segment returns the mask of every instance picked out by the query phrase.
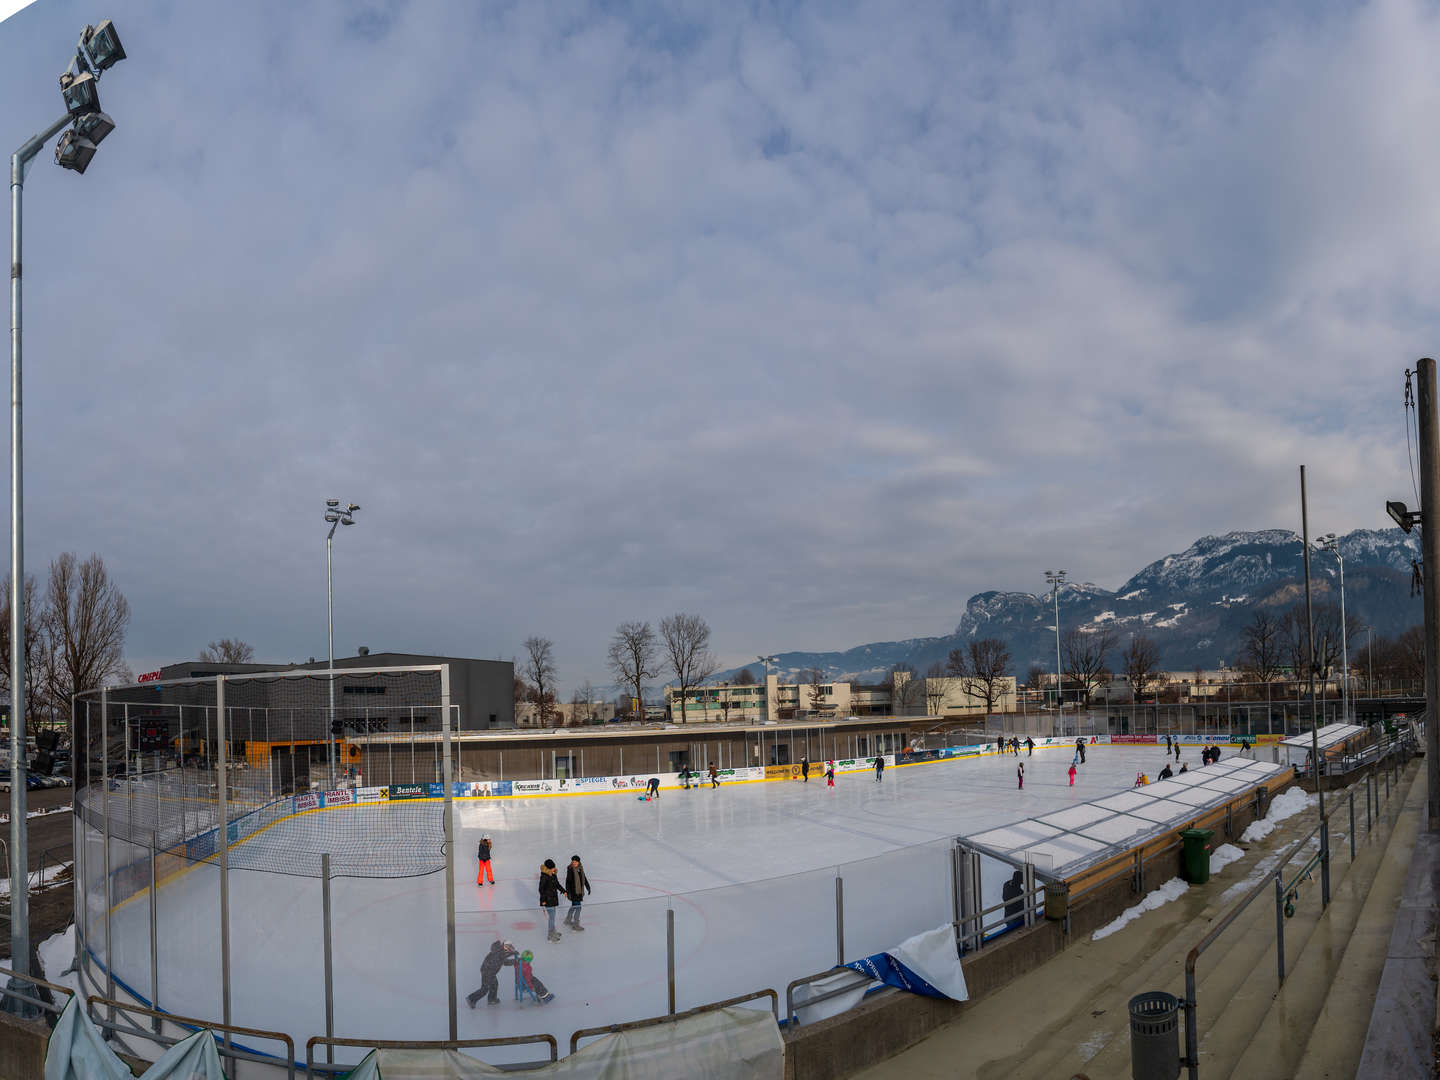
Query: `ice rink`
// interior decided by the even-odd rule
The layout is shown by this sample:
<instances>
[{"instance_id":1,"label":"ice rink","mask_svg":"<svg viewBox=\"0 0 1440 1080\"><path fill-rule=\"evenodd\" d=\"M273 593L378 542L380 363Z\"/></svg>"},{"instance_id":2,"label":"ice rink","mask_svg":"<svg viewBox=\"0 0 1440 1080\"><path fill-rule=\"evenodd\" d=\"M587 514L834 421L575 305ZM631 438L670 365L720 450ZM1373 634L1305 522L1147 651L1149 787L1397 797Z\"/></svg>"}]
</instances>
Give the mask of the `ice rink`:
<instances>
[{"instance_id":1,"label":"ice rink","mask_svg":"<svg viewBox=\"0 0 1440 1080\"><path fill-rule=\"evenodd\" d=\"M571 1031L665 1013L667 908L675 911L677 1010L772 986L782 995L789 980L827 970L836 961L836 877L843 879L845 960L867 956L952 919L951 840L1129 788L1142 768L1153 777L1166 758L1160 746L1093 746L1073 788L1068 785L1069 748L891 767L877 784L871 772L840 774L831 790L822 778L667 791L648 803L629 793L456 801L456 912L461 1038L551 1032L566 1053ZM448 1036L444 874L410 878L333 880L335 1023L337 1036L442 1040ZM321 882L314 878L232 869L230 883L233 1014L237 1023L291 1033L301 1060L305 1038L325 1032ZM158 896L159 1007L200 1018L221 1016L218 869L202 863L162 885ZM594 889L583 908L583 931L549 944L537 899L537 870L547 857L563 870L573 853L581 856ZM548 1006L515 1001L510 969L501 972L499 1005L467 1008L462 996L479 985L481 958L496 937L535 952L534 971L556 996ZM116 975L136 993L149 998L149 894L142 893L114 910L111 930ZM486 831L493 837L496 885L475 886L476 843ZM299 837L315 818L300 815L267 830L267 844ZM376 845L388 844L382 806L366 816ZM102 946L103 909L87 912L92 950ZM488 1060L523 1060L536 1055L524 1049ZM1016 790L1017 759L1027 767L1024 790ZM1185 747L1184 761L1198 767L1199 747ZM86 865L99 865L98 843Z\"/></svg>"}]
</instances>

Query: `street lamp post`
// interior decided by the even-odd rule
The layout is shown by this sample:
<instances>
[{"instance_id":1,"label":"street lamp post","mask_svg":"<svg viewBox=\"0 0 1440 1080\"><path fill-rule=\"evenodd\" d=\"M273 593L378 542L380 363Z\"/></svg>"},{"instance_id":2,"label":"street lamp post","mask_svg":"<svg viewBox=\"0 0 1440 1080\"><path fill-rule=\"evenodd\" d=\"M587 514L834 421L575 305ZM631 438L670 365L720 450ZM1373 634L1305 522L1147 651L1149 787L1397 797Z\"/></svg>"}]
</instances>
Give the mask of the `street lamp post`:
<instances>
[{"instance_id":1,"label":"street lamp post","mask_svg":"<svg viewBox=\"0 0 1440 1080\"><path fill-rule=\"evenodd\" d=\"M353 514L362 508L353 502L342 509L338 500L327 499L324 519L331 524L327 537L327 595L328 667L329 713L330 731L327 737L327 759L329 775L329 786L332 791L336 785L336 740L337 736L334 695L333 598L332 554L333 538L338 525L355 525Z\"/></svg>"},{"instance_id":2,"label":"street lamp post","mask_svg":"<svg viewBox=\"0 0 1440 1080\"><path fill-rule=\"evenodd\" d=\"M112 22L103 20L98 27L86 26L80 36L75 57L59 79L66 112L12 153L10 170L12 243L11 248L11 583L10 642L23 644L11 648L10 742L11 786L10 800L11 968L21 976L29 974L28 875L26 815L25 716L26 709L23 538L22 339L22 197L24 178L33 159L51 138L73 123L57 145L56 161L61 167L84 174L99 144L114 128L113 120L99 109L98 81L103 73L126 56ZM72 717L72 755L76 752ZM101 736L106 731L101 717Z\"/></svg>"},{"instance_id":3,"label":"street lamp post","mask_svg":"<svg viewBox=\"0 0 1440 1080\"><path fill-rule=\"evenodd\" d=\"M1339 574L1341 601L1342 657L1342 722L1348 722L1349 706L1349 698L1348 687L1350 671L1348 663L1348 629L1346 625L1344 571L1344 561L1336 534L1330 533L1318 538L1318 543L1321 548L1332 552L1336 556L1339 566Z\"/></svg>"},{"instance_id":4,"label":"street lamp post","mask_svg":"<svg viewBox=\"0 0 1440 1080\"><path fill-rule=\"evenodd\" d=\"M1060 627L1058 613L1058 589L1065 581L1067 570L1061 569L1057 571L1046 570L1046 581L1052 586L1052 600L1054 608L1057 664L1056 676L1057 686L1057 716L1054 734L1060 734L1060 725L1063 718L1063 683L1060 641Z\"/></svg>"}]
</instances>

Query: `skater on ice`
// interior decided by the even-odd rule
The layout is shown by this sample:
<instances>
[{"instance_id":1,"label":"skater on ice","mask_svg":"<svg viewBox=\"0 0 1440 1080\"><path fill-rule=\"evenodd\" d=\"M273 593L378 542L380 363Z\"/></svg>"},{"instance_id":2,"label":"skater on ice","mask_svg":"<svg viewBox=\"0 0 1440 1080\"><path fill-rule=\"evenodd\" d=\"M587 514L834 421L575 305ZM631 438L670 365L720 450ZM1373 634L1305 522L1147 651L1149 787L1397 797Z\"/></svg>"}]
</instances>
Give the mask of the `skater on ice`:
<instances>
[{"instance_id":1,"label":"skater on ice","mask_svg":"<svg viewBox=\"0 0 1440 1080\"><path fill-rule=\"evenodd\" d=\"M1086 754L1085 741L1083 736L1076 739L1077 752L1079 759L1079 764L1084 765L1086 758Z\"/></svg>"},{"instance_id":2,"label":"skater on ice","mask_svg":"<svg viewBox=\"0 0 1440 1080\"><path fill-rule=\"evenodd\" d=\"M801 774L802 782L808 783L809 762L808 761L808 757L802 757L801 764Z\"/></svg>"},{"instance_id":3,"label":"skater on ice","mask_svg":"<svg viewBox=\"0 0 1440 1080\"><path fill-rule=\"evenodd\" d=\"M835 787L834 778L835 773L833 761L827 760L825 764L825 775L827 782L827 787L831 788Z\"/></svg>"},{"instance_id":4,"label":"skater on ice","mask_svg":"<svg viewBox=\"0 0 1440 1080\"><path fill-rule=\"evenodd\" d=\"M517 955L513 945L507 941L495 940L482 963L481 970L482 981L480 987L467 995L466 1000L469 1007L473 1010L480 997L486 997L488 1005L499 1005L498 988L498 976L502 966L515 965Z\"/></svg>"},{"instance_id":5,"label":"skater on ice","mask_svg":"<svg viewBox=\"0 0 1440 1080\"><path fill-rule=\"evenodd\" d=\"M577 854L572 856L566 875L564 890L571 905L564 922L575 931L584 931L580 923L582 905L586 893L592 891L579 856Z\"/></svg>"},{"instance_id":6,"label":"skater on ice","mask_svg":"<svg viewBox=\"0 0 1440 1080\"><path fill-rule=\"evenodd\" d=\"M660 790L660 781L658 777L651 777L647 783L646 798L659 798Z\"/></svg>"},{"instance_id":7,"label":"skater on ice","mask_svg":"<svg viewBox=\"0 0 1440 1080\"><path fill-rule=\"evenodd\" d=\"M1159 780L1163 780L1171 778L1174 774L1168 761L1156 778Z\"/></svg>"},{"instance_id":8,"label":"skater on ice","mask_svg":"<svg viewBox=\"0 0 1440 1080\"><path fill-rule=\"evenodd\" d=\"M877 755L874 762L875 768L875 780L877 783L882 782L885 760L883 755Z\"/></svg>"},{"instance_id":9,"label":"skater on ice","mask_svg":"<svg viewBox=\"0 0 1440 1080\"><path fill-rule=\"evenodd\" d=\"M1074 786L1077 769L1076 763L1072 761L1068 771L1069 779L1069 786Z\"/></svg>"},{"instance_id":10,"label":"skater on ice","mask_svg":"<svg viewBox=\"0 0 1440 1080\"><path fill-rule=\"evenodd\" d=\"M560 889L556 865L552 859L546 859L541 868L539 880L539 904L548 917L548 941L557 943L563 936L556 931L555 919L558 906Z\"/></svg>"},{"instance_id":11,"label":"skater on ice","mask_svg":"<svg viewBox=\"0 0 1440 1080\"><path fill-rule=\"evenodd\" d=\"M1024 777L1024 763L1020 762L1017 766L1018 789L1023 791Z\"/></svg>"},{"instance_id":12,"label":"skater on ice","mask_svg":"<svg viewBox=\"0 0 1440 1080\"><path fill-rule=\"evenodd\" d=\"M1035 745L1033 738L1027 736L1025 743L1027 750L1027 756L1033 756L1033 752Z\"/></svg>"},{"instance_id":13,"label":"skater on ice","mask_svg":"<svg viewBox=\"0 0 1440 1080\"><path fill-rule=\"evenodd\" d=\"M713 762L709 764L708 771L712 789L718 788L719 784L718 775L718 769Z\"/></svg>"},{"instance_id":14,"label":"skater on ice","mask_svg":"<svg viewBox=\"0 0 1440 1080\"><path fill-rule=\"evenodd\" d=\"M522 1000L528 995L539 1005L547 1004L554 999L554 994L547 989L545 985L532 971L533 953L528 949L519 955L515 968L515 1000Z\"/></svg>"},{"instance_id":15,"label":"skater on ice","mask_svg":"<svg viewBox=\"0 0 1440 1080\"><path fill-rule=\"evenodd\" d=\"M683 765L679 773L679 778L682 784L683 789L689 790L691 786L690 782L692 774L689 769L687 764Z\"/></svg>"},{"instance_id":16,"label":"skater on ice","mask_svg":"<svg viewBox=\"0 0 1440 1080\"><path fill-rule=\"evenodd\" d=\"M492 842L490 835L486 832L478 843L477 852L478 866L476 884L480 886L485 884L487 876L490 884L494 884L493 872L491 868Z\"/></svg>"}]
</instances>

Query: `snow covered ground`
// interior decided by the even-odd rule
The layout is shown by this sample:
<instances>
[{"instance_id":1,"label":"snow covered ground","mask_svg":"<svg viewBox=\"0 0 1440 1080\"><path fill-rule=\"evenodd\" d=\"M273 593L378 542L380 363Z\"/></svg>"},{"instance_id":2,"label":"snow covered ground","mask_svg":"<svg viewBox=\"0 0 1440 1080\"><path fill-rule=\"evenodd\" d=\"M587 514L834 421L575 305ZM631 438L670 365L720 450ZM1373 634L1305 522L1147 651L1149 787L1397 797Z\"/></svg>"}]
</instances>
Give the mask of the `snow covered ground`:
<instances>
[{"instance_id":1,"label":"snow covered ground","mask_svg":"<svg viewBox=\"0 0 1440 1080\"><path fill-rule=\"evenodd\" d=\"M864 957L952 919L950 841L1131 787L1137 770L1155 771L1165 752L1156 746L1095 746L1074 787L1067 783L1071 752L1059 748L1025 757L1026 788L1016 790L1016 760L1012 755L888 768L881 784L869 773L841 774L832 790L822 780L754 783L665 793L652 803L624 794L456 802L456 904L461 1037L553 1033L566 1051L573 1030L660 1014L667 1010L667 910L674 910L678 1010L771 986L781 994L790 980L826 970L837 961L836 877L843 879L844 959ZM443 873L404 879L337 879L332 883L336 1034L343 1036L422 1039L447 1037L445 896ZM233 1013L237 1023L292 1033L298 1045L324 1030L321 883L315 878L232 870L230 888ZM173 878L158 891L160 1007L200 1017L221 1015L218 869L201 864ZM583 931L549 944L536 898L537 869L549 857L562 869L573 853L581 855L595 890L583 908ZM480 960L496 937L534 951L534 971L557 996L546 1007L514 1001L510 971L501 972L499 1005L467 1009L462 996L480 984ZM150 998L148 893L142 892L114 910L111 931L117 976L142 997ZM91 835L85 848L87 942L100 960L104 952L102 843ZM494 838L495 886L475 886L475 844L485 831ZM325 814L291 818L264 833L270 844L323 823ZM373 844L394 843L376 815ZM519 1048L508 1060L523 1060L534 1051ZM986 902L1000 900L998 878Z\"/></svg>"}]
</instances>

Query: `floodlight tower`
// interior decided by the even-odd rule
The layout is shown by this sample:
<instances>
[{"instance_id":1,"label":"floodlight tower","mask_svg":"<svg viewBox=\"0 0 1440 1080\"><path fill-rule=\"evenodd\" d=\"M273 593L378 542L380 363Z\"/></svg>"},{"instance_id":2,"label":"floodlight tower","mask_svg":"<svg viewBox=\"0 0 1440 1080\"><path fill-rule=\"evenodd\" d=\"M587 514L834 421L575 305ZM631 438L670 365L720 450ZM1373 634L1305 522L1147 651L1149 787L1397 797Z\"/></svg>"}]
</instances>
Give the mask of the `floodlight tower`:
<instances>
[{"instance_id":1,"label":"floodlight tower","mask_svg":"<svg viewBox=\"0 0 1440 1080\"><path fill-rule=\"evenodd\" d=\"M763 719L768 720L770 716L769 693L769 686L768 681L770 673L770 665L778 663L778 655L760 655L756 657L765 665L765 715Z\"/></svg>"},{"instance_id":2,"label":"floodlight tower","mask_svg":"<svg viewBox=\"0 0 1440 1080\"><path fill-rule=\"evenodd\" d=\"M355 524L353 515L362 508L357 504L351 503L342 508L338 499L327 499L324 520L331 525L327 537L327 596L328 664L329 712L328 716L330 729L327 739L327 759L330 789L334 790L336 779L336 724L334 694L333 602L333 585L332 562L333 538L339 525L351 526Z\"/></svg>"},{"instance_id":3,"label":"floodlight tower","mask_svg":"<svg viewBox=\"0 0 1440 1080\"><path fill-rule=\"evenodd\" d=\"M56 150L56 163L83 175L100 143L116 126L99 107L98 81L102 74L126 56L113 24L106 19L97 26L84 26L73 59L59 80L66 113L26 141L11 157L12 242L11 247L11 588L10 641L25 642L23 542L22 335L22 189L28 165L50 139L68 125L74 126L62 136ZM23 883L11 891L11 967L21 976L29 973L28 893L23 884L28 876L26 821L25 712L26 708L24 648L13 648L11 657L10 734L11 780L10 881ZM72 762L76 750L72 717Z\"/></svg>"},{"instance_id":4,"label":"floodlight tower","mask_svg":"<svg viewBox=\"0 0 1440 1080\"><path fill-rule=\"evenodd\" d=\"M1318 537L1317 543L1320 548L1331 552L1336 556L1339 566L1339 573L1341 604L1342 656L1342 722L1347 722L1350 710L1348 688L1350 670L1348 663L1348 628L1346 624L1345 604L1344 561L1336 534L1330 533Z\"/></svg>"},{"instance_id":5,"label":"floodlight tower","mask_svg":"<svg viewBox=\"0 0 1440 1080\"><path fill-rule=\"evenodd\" d=\"M1060 642L1060 625L1058 615L1058 590L1064 583L1068 572L1064 569L1054 571L1046 570L1046 581L1052 586L1052 599L1054 606L1057 661L1057 714L1055 734L1060 734L1060 722L1063 718L1063 683Z\"/></svg>"}]
</instances>

